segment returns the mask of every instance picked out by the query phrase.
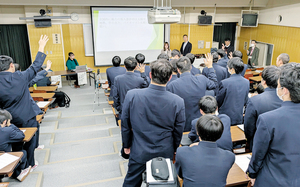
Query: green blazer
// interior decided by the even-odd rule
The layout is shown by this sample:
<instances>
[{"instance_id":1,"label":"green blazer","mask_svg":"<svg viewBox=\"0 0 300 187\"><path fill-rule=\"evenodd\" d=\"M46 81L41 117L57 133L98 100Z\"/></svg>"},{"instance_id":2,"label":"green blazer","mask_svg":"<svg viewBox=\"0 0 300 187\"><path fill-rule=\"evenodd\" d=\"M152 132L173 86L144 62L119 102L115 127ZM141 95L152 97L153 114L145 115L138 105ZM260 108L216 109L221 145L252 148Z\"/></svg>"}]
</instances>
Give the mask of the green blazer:
<instances>
[{"instance_id":1,"label":"green blazer","mask_svg":"<svg viewBox=\"0 0 300 187\"><path fill-rule=\"evenodd\" d=\"M259 48L255 47L253 53L252 52L252 57L250 61L252 66L253 62L255 65L258 65L258 60L259 52ZM246 55L250 56L250 55L252 48L253 47L249 47L248 51L250 52Z\"/></svg>"}]
</instances>

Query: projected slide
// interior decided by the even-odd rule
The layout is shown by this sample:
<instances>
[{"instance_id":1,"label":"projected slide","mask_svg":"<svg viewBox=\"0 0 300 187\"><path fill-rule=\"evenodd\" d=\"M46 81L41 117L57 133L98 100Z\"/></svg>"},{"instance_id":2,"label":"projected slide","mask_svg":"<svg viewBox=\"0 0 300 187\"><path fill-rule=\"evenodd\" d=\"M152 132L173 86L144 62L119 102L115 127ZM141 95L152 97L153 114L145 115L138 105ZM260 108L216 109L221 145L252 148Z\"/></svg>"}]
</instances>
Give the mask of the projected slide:
<instances>
[{"instance_id":1,"label":"projected slide","mask_svg":"<svg viewBox=\"0 0 300 187\"><path fill-rule=\"evenodd\" d=\"M164 24L148 24L147 17L147 13L148 9L142 8L100 8L92 7L92 21L93 25L94 49L95 65L111 65L111 60L113 56L117 55L121 57L122 61L129 56L134 56L138 53L144 53L147 62L153 61L160 54L164 41Z\"/></svg>"}]
</instances>

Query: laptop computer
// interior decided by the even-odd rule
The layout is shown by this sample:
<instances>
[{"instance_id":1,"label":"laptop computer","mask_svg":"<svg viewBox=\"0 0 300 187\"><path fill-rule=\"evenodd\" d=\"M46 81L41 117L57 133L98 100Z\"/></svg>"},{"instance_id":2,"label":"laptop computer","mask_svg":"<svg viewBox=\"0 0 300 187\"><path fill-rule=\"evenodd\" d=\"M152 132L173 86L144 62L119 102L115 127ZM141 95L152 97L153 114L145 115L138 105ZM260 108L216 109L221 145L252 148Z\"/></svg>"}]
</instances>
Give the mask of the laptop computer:
<instances>
[{"instance_id":1,"label":"laptop computer","mask_svg":"<svg viewBox=\"0 0 300 187\"><path fill-rule=\"evenodd\" d=\"M76 66L75 72L77 73L80 72L86 72L86 65L82 65L84 66Z\"/></svg>"}]
</instances>

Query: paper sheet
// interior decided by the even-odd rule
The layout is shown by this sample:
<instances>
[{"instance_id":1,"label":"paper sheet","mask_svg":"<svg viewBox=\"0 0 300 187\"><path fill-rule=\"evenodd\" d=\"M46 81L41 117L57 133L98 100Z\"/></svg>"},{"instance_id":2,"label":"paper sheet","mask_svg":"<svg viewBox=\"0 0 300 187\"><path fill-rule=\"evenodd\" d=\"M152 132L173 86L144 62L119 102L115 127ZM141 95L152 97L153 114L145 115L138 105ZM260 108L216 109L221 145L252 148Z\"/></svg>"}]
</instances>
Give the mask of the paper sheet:
<instances>
[{"instance_id":1,"label":"paper sheet","mask_svg":"<svg viewBox=\"0 0 300 187\"><path fill-rule=\"evenodd\" d=\"M146 163L146 169L147 173L146 171L147 179L146 177L147 183L151 184L154 184L158 182L163 182L160 180L155 180L153 176L152 177L151 166L152 160L151 160ZM168 166L169 172L169 176L168 181L166 181L164 182L170 183L174 183L173 171L171 165L170 159L166 159L167 164Z\"/></svg>"},{"instance_id":2,"label":"paper sheet","mask_svg":"<svg viewBox=\"0 0 300 187\"><path fill-rule=\"evenodd\" d=\"M244 124L240 124L242 125L237 125L239 129L240 128L243 132L244 130Z\"/></svg>"},{"instance_id":3,"label":"paper sheet","mask_svg":"<svg viewBox=\"0 0 300 187\"><path fill-rule=\"evenodd\" d=\"M51 102L49 101L39 101L37 104L39 108L43 108L44 107Z\"/></svg>"},{"instance_id":4,"label":"paper sheet","mask_svg":"<svg viewBox=\"0 0 300 187\"><path fill-rule=\"evenodd\" d=\"M236 160L235 158L235 162L245 173L248 168L251 158L251 154L246 154L244 155L239 155L235 156Z\"/></svg>"},{"instance_id":5,"label":"paper sheet","mask_svg":"<svg viewBox=\"0 0 300 187\"><path fill-rule=\"evenodd\" d=\"M62 88L62 84L61 75L57 75L59 76L51 76L51 82L55 82L55 84L58 80L59 81L58 88Z\"/></svg>"},{"instance_id":6,"label":"paper sheet","mask_svg":"<svg viewBox=\"0 0 300 187\"><path fill-rule=\"evenodd\" d=\"M52 82L50 83L52 84L56 84L58 82L56 81Z\"/></svg>"},{"instance_id":7,"label":"paper sheet","mask_svg":"<svg viewBox=\"0 0 300 187\"><path fill-rule=\"evenodd\" d=\"M4 153L4 154L0 156L0 169L4 168L5 167L15 161L19 159L19 158L13 155L6 153Z\"/></svg>"},{"instance_id":8,"label":"paper sheet","mask_svg":"<svg viewBox=\"0 0 300 187\"><path fill-rule=\"evenodd\" d=\"M79 72L81 73L77 73L78 77L78 85L82 85L87 84L87 77L86 72Z\"/></svg>"},{"instance_id":9,"label":"paper sheet","mask_svg":"<svg viewBox=\"0 0 300 187\"><path fill-rule=\"evenodd\" d=\"M24 133L27 131L25 130L20 130Z\"/></svg>"}]
</instances>

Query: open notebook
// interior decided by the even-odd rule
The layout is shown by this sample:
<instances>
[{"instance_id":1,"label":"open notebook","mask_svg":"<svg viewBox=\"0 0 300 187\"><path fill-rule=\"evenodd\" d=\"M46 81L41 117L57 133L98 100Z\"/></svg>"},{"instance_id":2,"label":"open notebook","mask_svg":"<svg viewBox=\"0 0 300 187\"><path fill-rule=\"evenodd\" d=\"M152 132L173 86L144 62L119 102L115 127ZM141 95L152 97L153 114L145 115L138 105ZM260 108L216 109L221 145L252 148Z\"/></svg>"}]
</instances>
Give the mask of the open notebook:
<instances>
[{"instance_id":1,"label":"open notebook","mask_svg":"<svg viewBox=\"0 0 300 187\"><path fill-rule=\"evenodd\" d=\"M1 169L7 166L15 161L19 159L19 158L13 155L6 153L4 153L4 154L0 156L0 169Z\"/></svg>"}]
</instances>

